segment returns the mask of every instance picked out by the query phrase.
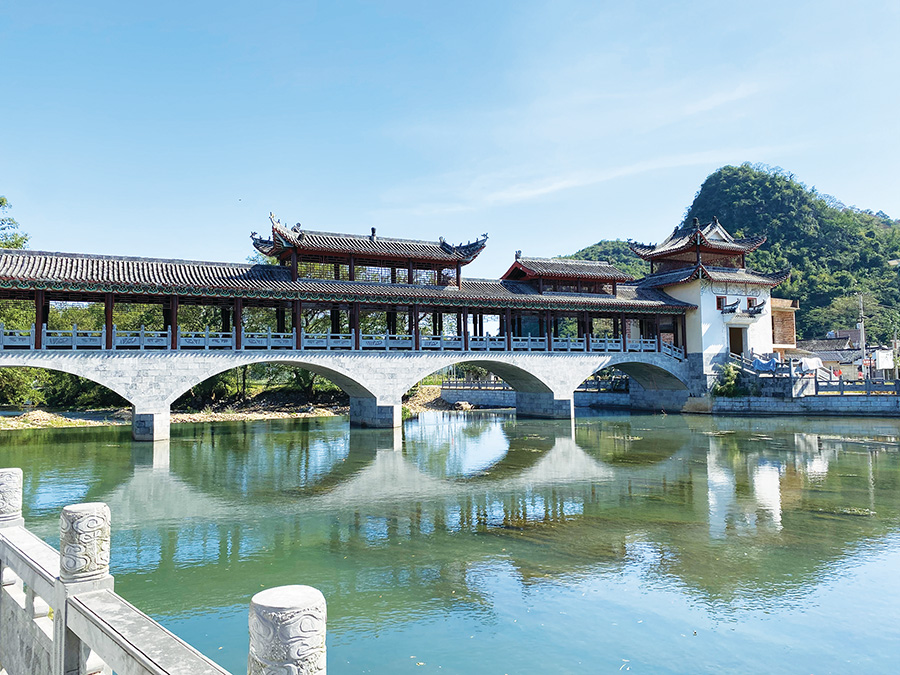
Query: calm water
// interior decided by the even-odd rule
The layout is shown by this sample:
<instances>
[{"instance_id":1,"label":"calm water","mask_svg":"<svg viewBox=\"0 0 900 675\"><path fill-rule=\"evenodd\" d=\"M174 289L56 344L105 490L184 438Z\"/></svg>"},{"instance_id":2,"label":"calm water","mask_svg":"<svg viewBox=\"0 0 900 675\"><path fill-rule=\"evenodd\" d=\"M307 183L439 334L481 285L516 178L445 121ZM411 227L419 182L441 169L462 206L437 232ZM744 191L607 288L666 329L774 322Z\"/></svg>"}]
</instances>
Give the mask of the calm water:
<instances>
[{"instance_id":1,"label":"calm water","mask_svg":"<svg viewBox=\"0 0 900 675\"><path fill-rule=\"evenodd\" d=\"M330 674L363 673L896 673L900 668L900 420L778 419L616 415L579 417L575 425L517 421L507 414L431 413L397 431L350 431L344 419L178 425L169 444L133 444L123 428L29 431L0 434L0 465L21 467L25 473L25 515L31 528L56 546L59 508L78 501L106 501L114 517L112 565L118 592L237 675L246 672L248 598L261 588L294 583L316 585L328 598L328 661Z\"/></svg>"}]
</instances>

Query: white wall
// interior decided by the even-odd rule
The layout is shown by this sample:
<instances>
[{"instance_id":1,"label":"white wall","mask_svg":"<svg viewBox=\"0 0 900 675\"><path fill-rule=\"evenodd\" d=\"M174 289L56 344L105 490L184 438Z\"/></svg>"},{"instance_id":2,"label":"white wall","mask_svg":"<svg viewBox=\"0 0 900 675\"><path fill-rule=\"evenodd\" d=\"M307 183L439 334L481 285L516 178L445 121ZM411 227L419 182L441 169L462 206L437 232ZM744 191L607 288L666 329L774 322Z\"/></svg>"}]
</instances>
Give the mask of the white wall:
<instances>
[{"instance_id":1,"label":"white wall","mask_svg":"<svg viewBox=\"0 0 900 675\"><path fill-rule=\"evenodd\" d=\"M769 353L773 352L770 289L763 286L734 283L712 283L702 280L672 286L661 289L674 298L697 305L699 309L687 311L687 353L703 353L705 364L728 352L728 325L726 321L731 315L723 315L716 305L716 296L726 296L726 304L740 300L739 312L746 310L748 297L754 297L757 303L765 302L765 307L755 320L747 326L747 350L759 353Z\"/></svg>"}]
</instances>

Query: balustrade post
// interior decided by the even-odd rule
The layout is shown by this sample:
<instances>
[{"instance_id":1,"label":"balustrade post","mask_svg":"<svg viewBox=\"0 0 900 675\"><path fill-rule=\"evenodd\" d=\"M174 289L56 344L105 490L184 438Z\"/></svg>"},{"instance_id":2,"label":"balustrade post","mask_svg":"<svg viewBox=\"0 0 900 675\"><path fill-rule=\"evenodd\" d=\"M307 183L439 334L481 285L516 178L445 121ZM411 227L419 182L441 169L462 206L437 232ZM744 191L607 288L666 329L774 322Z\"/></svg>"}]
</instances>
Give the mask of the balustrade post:
<instances>
[{"instance_id":1,"label":"balustrade post","mask_svg":"<svg viewBox=\"0 0 900 675\"><path fill-rule=\"evenodd\" d=\"M255 594L251 599L249 615L249 627L250 641L248 661L248 675L280 675L284 673L301 673L308 675L326 674L326 633L327 611L325 598L320 591L309 586L293 585L268 589Z\"/></svg>"},{"instance_id":2,"label":"balustrade post","mask_svg":"<svg viewBox=\"0 0 900 675\"><path fill-rule=\"evenodd\" d=\"M22 516L23 471L19 468L5 468L0 470L0 528L24 526L24 520Z\"/></svg>"},{"instance_id":3,"label":"balustrade post","mask_svg":"<svg viewBox=\"0 0 900 675\"><path fill-rule=\"evenodd\" d=\"M86 503L63 507L60 518L60 573L55 585L53 602L53 652L51 658L51 675L70 675L91 672L111 672L93 669L89 671L87 665L92 651L67 626L68 598L81 593L113 589L114 579L109 573L111 535L109 507L103 503Z\"/></svg>"},{"instance_id":4,"label":"balustrade post","mask_svg":"<svg viewBox=\"0 0 900 675\"><path fill-rule=\"evenodd\" d=\"M73 324L72 333L72 344L71 348L72 350L76 350L77 346L77 324Z\"/></svg>"}]
</instances>

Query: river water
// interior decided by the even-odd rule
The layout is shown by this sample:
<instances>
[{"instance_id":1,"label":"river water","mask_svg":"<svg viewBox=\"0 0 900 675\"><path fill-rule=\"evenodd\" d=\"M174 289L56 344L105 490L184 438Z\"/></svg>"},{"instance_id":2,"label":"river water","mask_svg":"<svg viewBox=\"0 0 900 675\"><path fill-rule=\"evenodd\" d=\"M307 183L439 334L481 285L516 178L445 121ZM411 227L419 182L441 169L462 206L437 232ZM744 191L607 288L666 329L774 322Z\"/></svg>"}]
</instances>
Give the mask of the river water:
<instances>
[{"instance_id":1,"label":"river water","mask_svg":"<svg viewBox=\"0 0 900 675\"><path fill-rule=\"evenodd\" d=\"M246 671L248 601L254 592L267 587L303 582L321 589L328 600L328 668L331 675L358 673L897 673L900 666L900 420L836 418L739 418L613 414L579 416L575 424L517 420L507 413L426 413L397 431L351 430L342 418L174 426L169 444L132 444L127 428L98 428L7 432L0 437L0 465L21 467L25 474L25 515L29 528L57 546L58 512L66 503L107 501L113 514L112 562L118 592L229 670L238 675Z\"/></svg>"}]
</instances>

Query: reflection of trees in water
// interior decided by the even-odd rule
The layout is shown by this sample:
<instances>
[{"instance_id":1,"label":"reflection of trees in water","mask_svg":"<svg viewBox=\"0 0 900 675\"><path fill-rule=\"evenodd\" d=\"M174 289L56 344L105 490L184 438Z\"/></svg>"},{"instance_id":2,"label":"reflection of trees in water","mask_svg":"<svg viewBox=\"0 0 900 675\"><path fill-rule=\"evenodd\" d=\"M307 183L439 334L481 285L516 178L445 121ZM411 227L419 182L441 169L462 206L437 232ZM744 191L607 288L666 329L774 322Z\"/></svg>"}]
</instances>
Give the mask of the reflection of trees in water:
<instances>
[{"instance_id":1,"label":"reflection of trees in water","mask_svg":"<svg viewBox=\"0 0 900 675\"><path fill-rule=\"evenodd\" d=\"M507 417L479 418L477 442L499 429L505 444L503 458L475 480L431 480L441 491L425 498L409 493L394 496L387 481L379 500L319 504L339 486L349 486L397 441L392 431L348 432L345 422L320 425L286 423L197 427L198 440L179 435L171 444L172 473L197 499L219 497L228 505L210 516L186 513L183 521L152 519L134 530L117 530L112 560L120 559L117 585L136 604L164 615L216 605L242 604L261 584L275 586L298 577L341 599L337 616L407 616L428 602L445 602L451 589L477 606L485 598L466 580L473 566L501 561L526 581L576 574L598 574L636 565L649 581L675 578L697 596L718 606L781 602L812 584L860 547L896 531L900 522L900 454L880 444L852 443L744 419L735 429L717 429L711 419L689 433L651 418L605 419L576 427L576 444L536 423L517 423ZM53 503L53 516L45 515L40 525L55 529L58 509L47 494L62 494L61 478L92 485L90 498L105 501L113 488L127 487L132 474L131 444L115 430L90 431L89 435L67 434L54 446L3 448L10 465L25 468L26 503ZM609 468L607 477L579 481L539 483L539 464L565 451ZM421 429L407 439L405 452L389 458L407 464L412 474L432 452L445 467L449 450L442 444L427 448L429 430ZM611 462L606 459L620 440L641 462ZM467 426L430 426L445 444ZM671 442L660 453L635 445L661 438ZM159 596L159 584L178 584L178 598ZM760 498L763 478L775 491L776 503ZM713 532L713 518L721 515L721 532ZM301 481L322 489L296 490Z\"/></svg>"},{"instance_id":2,"label":"reflection of trees in water","mask_svg":"<svg viewBox=\"0 0 900 675\"><path fill-rule=\"evenodd\" d=\"M353 471L347 461L350 448L345 422L302 419L201 425L197 425L186 433L181 433L171 441L171 467L173 472L202 491L232 499L279 499L285 492L312 485L336 469Z\"/></svg>"},{"instance_id":3,"label":"reflection of trees in water","mask_svg":"<svg viewBox=\"0 0 900 675\"><path fill-rule=\"evenodd\" d=\"M468 479L490 478L495 479L504 474L520 471L535 463L555 442L552 424L539 429L532 424L523 424L507 414L477 413L473 415L445 414L427 417L425 422L407 425L404 431L404 453L426 475L437 478Z\"/></svg>"},{"instance_id":4,"label":"reflection of trees in water","mask_svg":"<svg viewBox=\"0 0 900 675\"><path fill-rule=\"evenodd\" d=\"M0 466L23 468L23 487L24 515L31 521L46 517L51 520L50 527L58 527L59 510L64 506L73 503L99 500L132 475L133 469L131 453L132 442L129 428L109 427L91 427L76 429L53 429L10 431L3 433L3 440L0 446Z\"/></svg>"},{"instance_id":5,"label":"reflection of trees in water","mask_svg":"<svg viewBox=\"0 0 900 675\"><path fill-rule=\"evenodd\" d=\"M621 420L608 420L576 425L575 442L588 454L612 466L636 466L656 464L669 458L690 443L690 430L684 425L667 425L662 427L642 416Z\"/></svg>"}]
</instances>

